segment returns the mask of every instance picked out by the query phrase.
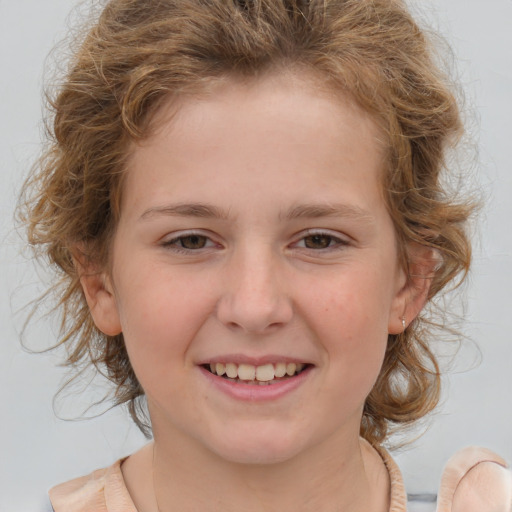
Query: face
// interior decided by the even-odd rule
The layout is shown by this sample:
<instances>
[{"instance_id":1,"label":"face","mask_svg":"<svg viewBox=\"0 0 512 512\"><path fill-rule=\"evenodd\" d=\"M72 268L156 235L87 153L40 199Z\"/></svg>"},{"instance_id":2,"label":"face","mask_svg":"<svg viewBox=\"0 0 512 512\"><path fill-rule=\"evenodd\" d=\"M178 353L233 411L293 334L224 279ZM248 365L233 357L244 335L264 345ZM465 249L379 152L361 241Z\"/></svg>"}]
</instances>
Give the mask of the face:
<instances>
[{"instance_id":1,"label":"face","mask_svg":"<svg viewBox=\"0 0 512 512\"><path fill-rule=\"evenodd\" d=\"M383 157L376 125L353 104L316 92L312 85L290 76L273 76L251 84L229 81L217 86L208 96L176 102L159 112L157 129L145 142L135 147L128 167L119 222L112 249L112 269L101 298L91 308L97 325L106 333L122 331L133 368L147 396L155 437L173 436L226 460L254 463L285 461L343 435L357 438L364 401L379 374L389 332L399 332L408 294L406 279L398 261L394 228L386 209L381 186Z\"/></svg>"}]
</instances>

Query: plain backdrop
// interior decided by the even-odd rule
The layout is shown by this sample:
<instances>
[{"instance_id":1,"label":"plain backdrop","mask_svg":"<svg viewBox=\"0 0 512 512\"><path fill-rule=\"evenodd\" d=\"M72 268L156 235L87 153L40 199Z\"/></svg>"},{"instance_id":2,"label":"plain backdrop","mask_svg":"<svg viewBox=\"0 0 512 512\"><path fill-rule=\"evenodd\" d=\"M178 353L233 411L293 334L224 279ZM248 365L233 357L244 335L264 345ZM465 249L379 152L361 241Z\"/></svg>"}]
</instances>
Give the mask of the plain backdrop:
<instances>
[{"instance_id":1,"label":"plain backdrop","mask_svg":"<svg viewBox=\"0 0 512 512\"><path fill-rule=\"evenodd\" d=\"M3 398L0 402L0 512L40 510L49 486L107 465L136 449L145 441L121 408L89 421L64 421L55 417L52 400L66 373L57 366L58 356L29 354L20 348L20 333L24 317L16 312L43 289L33 265L22 256L22 242L13 227L13 212L21 183L39 150L41 125L43 70L48 52L66 33L66 19L74 3L69 0L0 0L0 292L0 387ZM464 333L479 346L482 361L477 365L478 354L473 345L464 343L458 362L446 378L442 406L428 424L428 431L408 448L396 454L410 493L436 492L442 467L452 453L467 444L485 445L512 461L512 161L511 155L512 137L512 0L414 0L430 25L443 33L453 47L459 77L466 92L468 107L477 111L470 115L470 130L478 144L479 162L476 178L487 200L475 238L475 259L468 285L465 289ZM42 320L32 324L26 341L35 348L47 347L55 338L51 322ZM99 384L90 388L85 395L71 395L59 405L60 416L72 417L102 389Z\"/></svg>"}]
</instances>

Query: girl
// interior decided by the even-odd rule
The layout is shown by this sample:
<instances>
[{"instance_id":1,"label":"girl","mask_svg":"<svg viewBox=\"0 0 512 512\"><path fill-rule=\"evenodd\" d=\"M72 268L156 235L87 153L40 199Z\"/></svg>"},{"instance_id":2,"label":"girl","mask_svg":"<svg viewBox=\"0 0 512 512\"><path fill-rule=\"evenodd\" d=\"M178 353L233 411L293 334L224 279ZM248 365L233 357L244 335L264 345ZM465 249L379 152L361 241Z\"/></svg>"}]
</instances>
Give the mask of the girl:
<instances>
[{"instance_id":1,"label":"girl","mask_svg":"<svg viewBox=\"0 0 512 512\"><path fill-rule=\"evenodd\" d=\"M28 186L33 192L26 211L30 243L49 257L61 276L62 343L69 347L69 365L93 364L116 385L116 403L128 403L134 421L154 438L144 449L108 468L53 488L50 495L55 511L164 512L175 510L404 511L407 504L399 470L382 445L396 428L411 424L435 408L439 394L439 368L427 342L429 321L421 313L426 304L454 280L462 280L469 267L470 247L464 227L473 206L451 198L443 186L445 152L462 131L457 105L433 59L424 36L399 0L110 0L84 40L54 101L53 140ZM511 482L502 460L486 450L472 449L457 455L445 474L439 496L438 511L510 510Z\"/></svg>"}]
</instances>

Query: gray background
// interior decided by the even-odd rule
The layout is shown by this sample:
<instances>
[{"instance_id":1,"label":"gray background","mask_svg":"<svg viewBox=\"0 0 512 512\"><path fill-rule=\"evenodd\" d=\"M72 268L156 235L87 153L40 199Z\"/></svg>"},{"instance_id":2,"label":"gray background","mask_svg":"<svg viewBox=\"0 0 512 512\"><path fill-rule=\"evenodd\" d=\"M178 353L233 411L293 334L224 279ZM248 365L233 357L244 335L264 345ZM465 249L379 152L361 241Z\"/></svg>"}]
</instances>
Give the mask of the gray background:
<instances>
[{"instance_id":1,"label":"gray background","mask_svg":"<svg viewBox=\"0 0 512 512\"><path fill-rule=\"evenodd\" d=\"M55 355L32 355L22 351L19 345L19 335L24 317L15 312L42 289L33 265L21 256L22 244L13 227L12 214L21 182L38 151L41 128L41 96L44 61L49 51L66 33L66 18L72 5L69 0L0 0L0 155L0 241L0 388L4 397L0 413L0 510L40 510L49 486L107 465L140 446L145 441L120 409L88 421L63 421L55 418L51 400L61 384L64 374ZM512 0L415 0L431 25L444 33L454 49L459 73L470 105L477 109L477 122L471 121L470 131L477 137L480 164L477 179L488 199L475 236L475 263L465 293L463 328L468 337L476 342L482 355L481 364L475 346L466 341L446 378L442 406L426 426L429 431L397 456L410 492L435 492L442 467L451 453L468 444L486 445L512 462L512 228L511 120L512 115ZM95 385L83 396L72 396L59 403L60 415L71 417L78 414L91 397L101 394L101 385ZM30 346L42 348L55 339L50 321L34 323L27 336Z\"/></svg>"}]
</instances>

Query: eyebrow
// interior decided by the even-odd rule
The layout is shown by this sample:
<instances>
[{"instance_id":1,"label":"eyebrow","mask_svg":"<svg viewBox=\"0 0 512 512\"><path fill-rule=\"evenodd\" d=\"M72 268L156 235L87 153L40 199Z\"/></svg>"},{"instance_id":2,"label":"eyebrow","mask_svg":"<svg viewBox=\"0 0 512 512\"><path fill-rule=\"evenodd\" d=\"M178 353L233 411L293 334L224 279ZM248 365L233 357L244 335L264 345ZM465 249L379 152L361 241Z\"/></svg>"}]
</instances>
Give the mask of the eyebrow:
<instances>
[{"instance_id":1,"label":"eyebrow","mask_svg":"<svg viewBox=\"0 0 512 512\"><path fill-rule=\"evenodd\" d=\"M145 210L139 219L144 220L157 216L173 216L184 217L207 218L217 218L225 220L229 218L229 212L221 209L212 205L200 203L180 203L154 207Z\"/></svg>"},{"instance_id":2,"label":"eyebrow","mask_svg":"<svg viewBox=\"0 0 512 512\"><path fill-rule=\"evenodd\" d=\"M340 204L305 204L292 207L283 214L278 215L280 220L312 219L326 217L343 217L358 220L366 223L370 223L374 222L374 217L368 212L354 205ZM230 215L228 211L212 205L201 203L180 203L153 207L144 211L140 218L142 220L150 219L156 216L169 216L203 218L209 218L225 220L229 219Z\"/></svg>"},{"instance_id":3,"label":"eyebrow","mask_svg":"<svg viewBox=\"0 0 512 512\"><path fill-rule=\"evenodd\" d=\"M303 205L299 205L288 210L283 217L288 220L302 219L306 218L310 219L314 218L329 217L343 217L361 221L367 223L372 223L376 219L367 211L354 205L340 204L307 204Z\"/></svg>"}]
</instances>

